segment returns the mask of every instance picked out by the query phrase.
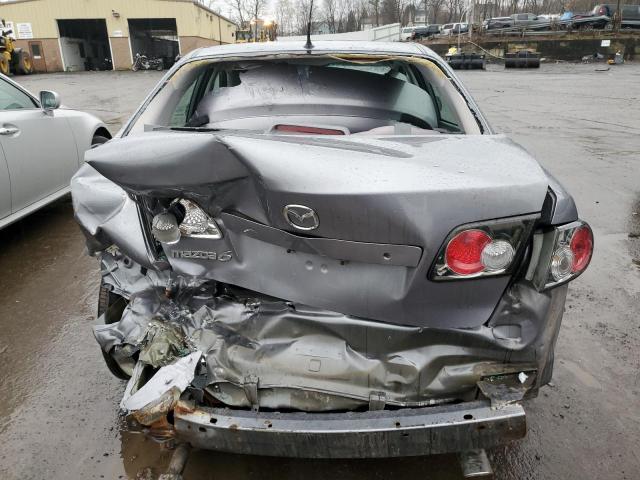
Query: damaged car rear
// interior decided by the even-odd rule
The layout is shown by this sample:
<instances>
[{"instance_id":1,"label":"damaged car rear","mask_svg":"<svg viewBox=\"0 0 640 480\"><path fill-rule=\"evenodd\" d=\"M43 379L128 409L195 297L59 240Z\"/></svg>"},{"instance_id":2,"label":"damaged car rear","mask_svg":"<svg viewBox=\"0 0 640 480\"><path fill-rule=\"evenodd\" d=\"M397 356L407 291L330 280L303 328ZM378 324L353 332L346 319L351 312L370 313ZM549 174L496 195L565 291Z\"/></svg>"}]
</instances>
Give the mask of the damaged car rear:
<instances>
[{"instance_id":1,"label":"damaged car rear","mask_svg":"<svg viewBox=\"0 0 640 480\"><path fill-rule=\"evenodd\" d=\"M327 458L407 456L482 449L524 437L526 428L522 399L532 397L551 379L555 347L569 282L586 270L594 247L591 228L578 218L573 199L526 151L503 136L494 134L464 87L438 56L419 44L318 43L311 49L288 42L209 48L188 55L167 74L116 138L86 154L86 164L71 181L75 214L87 239L88 251L100 260L102 278L95 335L111 372L129 381L121 406L131 422L159 439L178 439L198 447L247 454Z\"/></svg>"}]
</instances>

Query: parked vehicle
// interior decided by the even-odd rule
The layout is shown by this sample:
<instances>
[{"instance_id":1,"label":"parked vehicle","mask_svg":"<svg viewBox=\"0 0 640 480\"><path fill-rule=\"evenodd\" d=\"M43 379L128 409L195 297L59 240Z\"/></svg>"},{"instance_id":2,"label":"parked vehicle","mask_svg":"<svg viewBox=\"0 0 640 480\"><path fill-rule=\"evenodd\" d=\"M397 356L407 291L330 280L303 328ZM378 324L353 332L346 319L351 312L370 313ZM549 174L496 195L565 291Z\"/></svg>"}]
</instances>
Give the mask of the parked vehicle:
<instances>
[{"instance_id":1,"label":"parked vehicle","mask_svg":"<svg viewBox=\"0 0 640 480\"><path fill-rule=\"evenodd\" d=\"M496 17L488 19L483 21L483 28L487 30L508 28L513 25L513 20L509 15L504 17Z\"/></svg>"},{"instance_id":2,"label":"parked vehicle","mask_svg":"<svg viewBox=\"0 0 640 480\"><path fill-rule=\"evenodd\" d=\"M413 33L413 39L416 40L432 37L433 36L439 34L441 25L439 24L430 24L423 27L416 27Z\"/></svg>"},{"instance_id":3,"label":"parked vehicle","mask_svg":"<svg viewBox=\"0 0 640 480\"><path fill-rule=\"evenodd\" d=\"M53 92L42 91L39 100L6 76L0 75L0 229L68 193L70 179L83 161L82 155L90 146L106 142L110 135L104 124L98 119L87 113L61 108L59 96Z\"/></svg>"},{"instance_id":4,"label":"parked vehicle","mask_svg":"<svg viewBox=\"0 0 640 480\"><path fill-rule=\"evenodd\" d=\"M583 30L606 29L612 29L611 17L607 15L603 15L596 13L594 8L593 12L585 13L564 12L560 21L560 27L565 28L568 30Z\"/></svg>"},{"instance_id":5,"label":"parked vehicle","mask_svg":"<svg viewBox=\"0 0 640 480\"><path fill-rule=\"evenodd\" d=\"M141 55L137 52L134 61L131 67L132 71L145 70L155 70L160 71L164 70L164 62L162 58L154 58L156 57L149 58L145 55Z\"/></svg>"},{"instance_id":6,"label":"parked vehicle","mask_svg":"<svg viewBox=\"0 0 640 480\"><path fill-rule=\"evenodd\" d=\"M498 17L485 20L483 23L484 28L488 30L516 27L521 28L530 28L542 24L548 25L551 21L548 17L540 16L530 13L519 13L504 17Z\"/></svg>"},{"instance_id":7,"label":"parked vehicle","mask_svg":"<svg viewBox=\"0 0 640 480\"><path fill-rule=\"evenodd\" d=\"M468 32L468 23L448 23L450 24L445 24L440 27L440 35L451 35Z\"/></svg>"},{"instance_id":8,"label":"parked vehicle","mask_svg":"<svg viewBox=\"0 0 640 480\"><path fill-rule=\"evenodd\" d=\"M417 27L411 26L409 27L404 27L401 29L400 38L401 41L407 41L413 38L413 35L416 28L419 28Z\"/></svg>"},{"instance_id":9,"label":"parked vehicle","mask_svg":"<svg viewBox=\"0 0 640 480\"><path fill-rule=\"evenodd\" d=\"M3 19L0 24L0 74L7 75L18 73L27 75L33 72L33 68L30 56L28 52L19 47L16 47L13 36L13 30L7 27Z\"/></svg>"},{"instance_id":10,"label":"parked vehicle","mask_svg":"<svg viewBox=\"0 0 640 480\"><path fill-rule=\"evenodd\" d=\"M620 5L620 12L621 28L640 28L640 5ZM618 5L616 4L601 4L594 7L591 13L594 16L606 16L613 19L617 11Z\"/></svg>"},{"instance_id":11,"label":"parked vehicle","mask_svg":"<svg viewBox=\"0 0 640 480\"><path fill-rule=\"evenodd\" d=\"M302 42L218 46L186 54L136 111L116 139L87 153L86 163L71 181L75 214L87 238L88 252L100 259L99 321L93 332L113 374L129 380L121 405L128 417L155 437L188 442L197 447L247 454L305 457L383 457L477 450L523 437L527 429L521 399L532 397L551 380L555 347L569 283L587 269L593 249L592 229L579 218L573 199L526 151L502 135L496 135L455 74L439 56L419 43L316 42L312 50Z\"/></svg>"}]
</instances>

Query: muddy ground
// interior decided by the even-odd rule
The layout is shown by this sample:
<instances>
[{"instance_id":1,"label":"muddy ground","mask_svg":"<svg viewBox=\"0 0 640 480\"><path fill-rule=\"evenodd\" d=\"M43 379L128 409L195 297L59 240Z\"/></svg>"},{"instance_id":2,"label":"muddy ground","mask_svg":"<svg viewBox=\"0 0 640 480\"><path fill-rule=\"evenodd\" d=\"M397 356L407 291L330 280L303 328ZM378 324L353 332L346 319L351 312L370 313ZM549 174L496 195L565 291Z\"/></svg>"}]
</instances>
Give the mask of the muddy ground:
<instances>
[{"instance_id":1,"label":"muddy ground","mask_svg":"<svg viewBox=\"0 0 640 480\"><path fill-rule=\"evenodd\" d=\"M552 386L544 388L538 398L527 402L529 433L524 441L490 452L497 479L640 479L640 288L640 78L640 65L626 65L597 73L593 65L544 65L539 71L506 71L496 66L486 71L463 72L461 76L496 129L511 135L533 153L573 193L582 216L595 230L596 252L590 269L572 285L557 349L557 362ZM49 479L135 478L143 475L147 466L157 473L167 464L170 454L142 437L125 431L116 412L125 385L108 374L91 332L98 282L97 262L83 254L83 238L75 225L69 200L63 200L0 232L0 478L8 480ZM458 479L462 477L455 456L366 461L315 461L276 459L196 452L191 458L184 478L228 480L261 479ZM53 89L61 93L64 104L101 115L114 133L160 76L154 72L55 74L16 78L30 90Z\"/></svg>"}]
</instances>

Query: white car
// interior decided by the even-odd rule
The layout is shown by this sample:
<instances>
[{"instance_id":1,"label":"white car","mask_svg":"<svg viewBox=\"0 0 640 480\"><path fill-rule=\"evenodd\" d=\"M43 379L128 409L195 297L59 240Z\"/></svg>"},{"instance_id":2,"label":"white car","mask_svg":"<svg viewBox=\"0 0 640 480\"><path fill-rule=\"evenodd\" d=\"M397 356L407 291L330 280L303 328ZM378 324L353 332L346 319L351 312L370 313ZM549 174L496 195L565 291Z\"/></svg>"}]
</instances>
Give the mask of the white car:
<instances>
[{"instance_id":1,"label":"white car","mask_svg":"<svg viewBox=\"0 0 640 480\"><path fill-rule=\"evenodd\" d=\"M84 160L84 154L92 145L104 143L111 137L106 127L98 118L86 113L60 107L60 98L55 92L43 91L38 99L4 75L0 75L0 229L70 192L70 180Z\"/></svg>"},{"instance_id":2,"label":"white car","mask_svg":"<svg viewBox=\"0 0 640 480\"><path fill-rule=\"evenodd\" d=\"M468 23L448 23L450 24L445 24L441 27L440 32L441 35L451 35L468 32Z\"/></svg>"},{"instance_id":3,"label":"white car","mask_svg":"<svg viewBox=\"0 0 640 480\"><path fill-rule=\"evenodd\" d=\"M416 28L417 27L405 27L401 29L400 40L403 41L407 41L411 39Z\"/></svg>"}]
</instances>

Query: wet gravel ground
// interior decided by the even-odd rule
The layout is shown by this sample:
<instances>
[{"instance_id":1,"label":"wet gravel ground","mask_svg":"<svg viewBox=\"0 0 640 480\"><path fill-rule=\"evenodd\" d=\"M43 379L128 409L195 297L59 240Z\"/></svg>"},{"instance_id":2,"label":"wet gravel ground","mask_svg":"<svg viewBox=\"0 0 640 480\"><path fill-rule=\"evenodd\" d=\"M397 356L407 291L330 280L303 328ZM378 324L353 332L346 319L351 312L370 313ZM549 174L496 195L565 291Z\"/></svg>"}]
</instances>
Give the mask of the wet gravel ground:
<instances>
[{"instance_id":1,"label":"wet gravel ground","mask_svg":"<svg viewBox=\"0 0 640 480\"><path fill-rule=\"evenodd\" d=\"M460 74L496 130L510 135L530 150L573 193L581 214L595 229L596 252L589 271L572 284L557 349L553 385L543 389L538 398L527 402L529 433L525 440L490 452L497 479L640 479L640 273L640 65L628 64L599 73L594 65L545 65L537 71L506 71L494 65L486 71L467 71ZM69 199L58 202L0 232L0 454L0 478L10 480L43 479L144 478L165 468L171 455L146 438L125 431L116 412L125 385L108 374L91 333L98 282L97 262L83 254L83 240L73 220ZM189 462L184 479L242 480L247 479L458 479L462 477L455 455L372 461L305 461L195 452ZM60 92L65 105L94 112L115 132L160 76L155 72L111 72L105 73L55 74L16 78L30 90L51 89Z\"/></svg>"}]
</instances>

